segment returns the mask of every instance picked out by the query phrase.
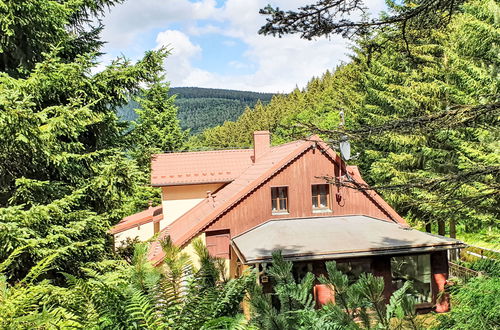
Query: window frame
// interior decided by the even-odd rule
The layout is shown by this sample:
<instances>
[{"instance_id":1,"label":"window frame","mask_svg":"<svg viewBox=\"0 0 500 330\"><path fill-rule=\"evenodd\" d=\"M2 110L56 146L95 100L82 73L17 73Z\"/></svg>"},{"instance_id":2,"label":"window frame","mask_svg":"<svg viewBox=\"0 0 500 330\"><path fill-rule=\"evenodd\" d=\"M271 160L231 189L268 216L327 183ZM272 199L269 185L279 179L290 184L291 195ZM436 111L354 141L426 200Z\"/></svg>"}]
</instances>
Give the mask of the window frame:
<instances>
[{"instance_id":1,"label":"window frame","mask_svg":"<svg viewBox=\"0 0 500 330\"><path fill-rule=\"evenodd\" d=\"M316 213L329 212L331 212L330 190L330 184L323 184L319 183L317 184L312 184L311 187L311 203L312 211ZM326 206L324 207L320 207L321 203L321 192L318 188L318 193L316 196L314 193L314 187L319 187L321 186L325 186L326 188ZM314 206L314 199L316 199L316 204L319 206L317 207Z\"/></svg>"},{"instance_id":2,"label":"window frame","mask_svg":"<svg viewBox=\"0 0 500 330\"><path fill-rule=\"evenodd\" d=\"M289 203L288 186L271 186L271 210L273 215L289 214ZM280 189L284 189L285 191L285 197L280 199L279 195ZM280 206L282 200L286 201L285 202L285 209L281 209ZM275 199L277 208L273 210L273 203ZM275 190L276 188L276 198L274 198L273 190Z\"/></svg>"},{"instance_id":3,"label":"window frame","mask_svg":"<svg viewBox=\"0 0 500 330\"><path fill-rule=\"evenodd\" d=\"M397 258L416 258L417 267L415 269L414 267L410 268L412 271L416 272L421 270L420 267L428 266L428 272L425 272L426 277L421 275L418 277L422 277L430 282L426 282L416 281L413 279L407 279L402 282L404 284L405 281L411 281L413 280L414 284L419 283L424 283L429 290L426 296L418 290L424 287L413 287L412 291L416 301L415 308L426 308L432 306L435 298L433 273L431 253L417 253L415 254L394 255L390 256L391 272L391 280L394 291L397 290L394 282L399 279L400 281L403 277L395 277L397 270L393 267L395 262ZM426 297L427 301L419 301L422 297L415 296L419 294ZM419 264L419 257L421 261L426 259L426 265Z\"/></svg>"}]
</instances>

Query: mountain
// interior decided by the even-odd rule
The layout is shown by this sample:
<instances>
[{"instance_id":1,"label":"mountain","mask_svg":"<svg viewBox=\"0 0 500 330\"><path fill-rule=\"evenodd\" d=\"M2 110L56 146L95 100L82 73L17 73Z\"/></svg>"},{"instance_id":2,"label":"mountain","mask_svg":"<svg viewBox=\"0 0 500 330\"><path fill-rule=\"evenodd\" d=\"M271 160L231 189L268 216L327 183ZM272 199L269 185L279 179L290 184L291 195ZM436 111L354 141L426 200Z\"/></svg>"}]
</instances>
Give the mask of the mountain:
<instances>
[{"instance_id":1,"label":"mountain","mask_svg":"<svg viewBox=\"0 0 500 330\"><path fill-rule=\"evenodd\" d=\"M179 107L178 115L183 129L190 129L192 134L201 133L204 129L220 125L227 121L235 121L244 111L248 107L253 107L259 100L266 105L271 99L274 94L221 89L190 87L174 87L169 89L169 95L176 95L175 104ZM131 100L128 105L118 109L118 116L123 120L129 121L138 118L134 110L139 107L137 101Z\"/></svg>"}]
</instances>

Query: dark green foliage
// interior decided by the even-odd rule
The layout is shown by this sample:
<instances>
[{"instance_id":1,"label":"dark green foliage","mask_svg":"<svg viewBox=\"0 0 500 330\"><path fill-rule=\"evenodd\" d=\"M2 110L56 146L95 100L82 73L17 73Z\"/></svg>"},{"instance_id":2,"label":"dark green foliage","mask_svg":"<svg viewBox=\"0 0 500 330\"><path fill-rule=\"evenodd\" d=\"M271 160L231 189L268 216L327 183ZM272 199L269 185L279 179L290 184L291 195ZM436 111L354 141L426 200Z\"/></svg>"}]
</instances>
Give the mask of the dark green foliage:
<instances>
[{"instance_id":1,"label":"dark green foliage","mask_svg":"<svg viewBox=\"0 0 500 330\"><path fill-rule=\"evenodd\" d=\"M256 101L245 101L234 99L212 98L177 98L175 102L181 111L179 111L179 118L184 129L189 129L192 134L198 134L208 128L220 125L227 121L234 121L240 116L247 107L255 105Z\"/></svg>"},{"instance_id":2,"label":"dark green foliage","mask_svg":"<svg viewBox=\"0 0 500 330\"><path fill-rule=\"evenodd\" d=\"M252 314L251 321L260 329L359 329L363 328L390 329L423 329L422 325L416 320L415 301L409 294L412 284L408 282L391 296L390 303L386 306L383 295L384 283L382 278L375 277L371 274L362 274L355 283L350 283L347 276L338 270L334 261L326 262L327 276L321 276L318 280L332 289L335 293L336 304L328 304L319 309L315 309L315 302L312 295L313 285L317 283L315 276L311 273L307 273L301 281L296 281L292 275L293 262L284 260L280 252L273 252L273 262L267 273L271 277L273 284L273 294L263 294L261 286L255 286L250 293L250 301L252 308Z\"/></svg>"},{"instance_id":3,"label":"dark green foliage","mask_svg":"<svg viewBox=\"0 0 500 330\"><path fill-rule=\"evenodd\" d=\"M168 89L168 96L176 96L173 102L178 108L178 118L183 129L188 129L192 135L197 134L208 128L220 125L227 121L234 121L243 113L246 108L254 106L258 100L265 103L269 102L274 94L230 90L189 87L174 87ZM118 109L118 115L122 121L131 121L136 120L137 116L135 109L141 108L137 101L131 100L128 104L123 106Z\"/></svg>"},{"instance_id":4,"label":"dark green foliage","mask_svg":"<svg viewBox=\"0 0 500 330\"><path fill-rule=\"evenodd\" d=\"M204 88L194 87L175 87L170 90L170 95L177 95L177 98L181 99L186 98L190 99L197 98L215 98L222 99L239 100L245 102L254 102L257 100L266 101L270 101L273 95L274 94L268 93L263 93L247 91L243 91L223 89Z\"/></svg>"},{"instance_id":5,"label":"dark green foliage","mask_svg":"<svg viewBox=\"0 0 500 330\"><path fill-rule=\"evenodd\" d=\"M500 309L497 307L500 306L500 282L497 277L479 277L473 279L452 293L452 303L453 307L451 312L439 317L440 323L438 329L496 329L500 328Z\"/></svg>"},{"instance_id":6,"label":"dark green foliage","mask_svg":"<svg viewBox=\"0 0 500 330\"><path fill-rule=\"evenodd\" d=\"M55 47L61 47L60 55L63 62L72 62L80 55L98 52L103 43L99 38L102 27L98 21L91 23L110 7L122 2L122 0L101 0L97 1L91 0L81 1L29 0L9 0L0 2L0 24L1 28L0 47L0 71L16 77L25 76L34 68L36 64L44 59L44 53L50 52Z\"/></svg>"}]
</instances>

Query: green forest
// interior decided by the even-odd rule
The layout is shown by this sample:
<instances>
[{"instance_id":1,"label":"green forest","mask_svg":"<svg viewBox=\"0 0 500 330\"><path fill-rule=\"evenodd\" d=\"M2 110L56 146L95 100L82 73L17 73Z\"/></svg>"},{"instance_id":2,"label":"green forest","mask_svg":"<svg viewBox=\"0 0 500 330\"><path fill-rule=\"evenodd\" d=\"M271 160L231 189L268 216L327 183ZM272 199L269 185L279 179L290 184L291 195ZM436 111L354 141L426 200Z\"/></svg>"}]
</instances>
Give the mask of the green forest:
<instances>
[{"instance_id":1,"label":"green forest","mask_svg":"<svg viewBox=\"0 0 500 330\"><path fill-rule=\"evenodd\" d=\"M349 13L350 6L363 6L363 1L322 1L288 12L269 6L260 10L268 19L259 33L273 37L297 32L305 40L337 33L352 40L350 61L310 80L306 88L274 95L236 91L169 87L163 63L170 53L165 47L147 52L136 62L122 56L96 72L105 39L101 40L102 24L95 21L122 4L123 0L0 0L0 329L500 329L500 263L494 258L464 261L463 265L483 275L469 279L455 278L449 290L453 307L450 313L417 315L409 284L396 291L386 304L382 279L365 273L354 283L333 262L327 262L327 276L316 278L311 272L299 281L291 275L292 264L275 251L268 273L275 290L267 294L256 283L256 270L250 269L237 279L226 279L222 261L210 255L202 242L194 241L197 262L166 238L161 243L166 256L160 268L147 262L148 243L138 243L126 250L114 251L109 229L124 217L147 208L150 200L157 206L161 192L149 185L151 154L162 152L251 146L253 130L271 130L274 145L317 133L334 148L346 137L350 140L355 157L348 163L358 165L366 181L414 227L494 249L500 248L500 5L496 0L387 1L387 12L374 19L328 21ZM333 287L337 303L316 308L311 291L314 281Z\"/></svg>"},{"instance_id":2,"label":"green forest","mask_svg":"<svg viewBox=\"0 0 500 330\"><path fill-rule=\"evenodd\" d=\"M189 130L190 134L195 135L201 133L203 130L224 124L227 121L234 121L248 108L255 106L257 102L267 104L271 99L274 94L231 90L190 87L173 87L168 90L168 96L175 96L174 103L178 109L178 117L180 121L181 128L185 130ZM118 115L121 120L131 121L137 119L137 114L135 110L140 108L139 103L132 98L129 103L122 107L118 108Z\"/></svg>"}]
</instances>

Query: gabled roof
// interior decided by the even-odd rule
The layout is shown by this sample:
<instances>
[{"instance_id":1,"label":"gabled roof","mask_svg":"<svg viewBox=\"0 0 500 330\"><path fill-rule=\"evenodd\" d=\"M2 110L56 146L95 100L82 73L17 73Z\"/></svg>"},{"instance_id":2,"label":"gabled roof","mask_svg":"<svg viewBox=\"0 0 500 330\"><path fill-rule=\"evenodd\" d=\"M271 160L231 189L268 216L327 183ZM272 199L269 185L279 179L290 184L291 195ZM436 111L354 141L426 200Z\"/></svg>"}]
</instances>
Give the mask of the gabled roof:
<instances>
[{"instance_id":1,"label":"gabled roof","mask_svg":"<svg viewBox=\"0 0 500 330\"><path fill-rule=\"evenodd\" d=\"M215 220L239 201L253 191L279 171L312 147L319 147L333 160L341 167L345 167L345 165L337 154L316 135L307 140L301 140L273 147L255 163L247 168L233 181L217 192L214 199L205 199L172 223L167 230L162 231L159 237L160 240L169 234L175 245L183 246L210 225ZM403 225L407 223L374 191L369 192L364 191L366 195L382 208L393 221ZM155 263L159 263L163 257L163 252L158 241L152 243L149 253L149 259ZM363 183L356 168L347 168L354 180Z\"/></svg>"},{"instance_id":2,"label":"gabled roof","mask_svg":"<svg viewBox=\"0 0 500 330\"><path fill-rule=\"evenodd\" d=\"M116 234L132 228L152 221L158 221L163 218L162 207L161 205L155 207L151 207L143 211L133 214L122 219L119 223L112 227L109 231L112 234Z\"/></svg>"},{"instance_id":3,"label":"gabled roof","mask_svg":"<svg viewBox=\"0 0 500 330\"><path fill-rule=\"evenodd\" d=\"M461 248L466 247L463 243L455 239L434 235L409 228L405 228L394 223L367 216L356 215L350 216L314 217L283 219L272 219L232 238L232 244L240 260L246 264L270 261L274 250L281 250L283 257L288 260L313 260L347 258L378 255L388 255L425 252Z\"/></svg>"},{"instance_id":4,"label":"gabled roof","mask_svg":"<svg viewBox=\"0 0 500 330\"><path fill-rule=\"evenodd\" d=\"M213 201L208 199L202 201L189 211L173 222L169 227L168 232L163 230L159 236L159 240L169 235L177 246L183 246L191 239L210 224L220 215L227 210L238 201L256 188L268 178L285 166L294 159L312 146L312 143L308 141L296 141L278 146L272 147L268 153L251 166L246 169L242 174L233 181L217 192ZM158 241L151 245L149 259L155 262L161 261L163 257L163 252Z\"/></svg>"},{"instance_id":5,"label":"gabled roof","mask_svg":"<svg viewBox=\"0 0 500 330\"><path fill-rule=\"evenodd\" d=\"M208 183L231 182L236 178L247 168L252 164L253 149L242 149L240 150L226 150L212 151L157 154L152 156L151 170L151 184L155 186L179 185Z\"/></svg>"}]
</instances>

